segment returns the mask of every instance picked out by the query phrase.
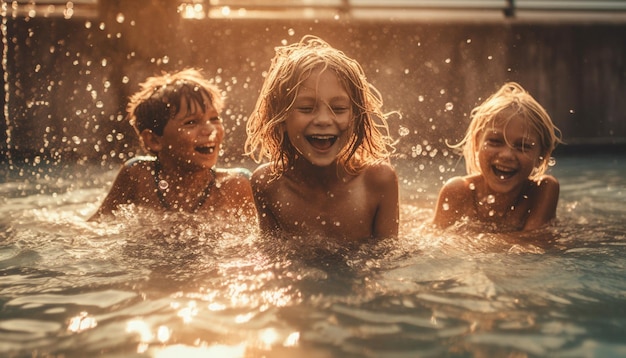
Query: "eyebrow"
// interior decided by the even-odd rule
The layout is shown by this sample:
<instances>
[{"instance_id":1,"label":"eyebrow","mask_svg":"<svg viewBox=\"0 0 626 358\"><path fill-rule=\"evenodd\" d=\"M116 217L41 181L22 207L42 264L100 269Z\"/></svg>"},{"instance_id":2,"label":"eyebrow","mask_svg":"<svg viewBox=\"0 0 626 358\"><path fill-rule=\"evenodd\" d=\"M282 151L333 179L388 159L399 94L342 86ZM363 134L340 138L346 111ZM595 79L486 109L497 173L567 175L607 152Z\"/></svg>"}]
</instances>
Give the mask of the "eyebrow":
<instances>
[{"instance_id":1,"label":"eyebrow","mask_svg":"<svg viewBox=\"0 0 626 358\"><path fill-rule=\"evenodd\" d=\"M311 100L316 102L320 101L318 96L304 95L298 94L295 99L298 100ZM331 98L330 98L328 102L341 101L343 100L350 101L350 97L347 95L338 95L340 96L335 96Z\"/></svg>"}]
</instances>

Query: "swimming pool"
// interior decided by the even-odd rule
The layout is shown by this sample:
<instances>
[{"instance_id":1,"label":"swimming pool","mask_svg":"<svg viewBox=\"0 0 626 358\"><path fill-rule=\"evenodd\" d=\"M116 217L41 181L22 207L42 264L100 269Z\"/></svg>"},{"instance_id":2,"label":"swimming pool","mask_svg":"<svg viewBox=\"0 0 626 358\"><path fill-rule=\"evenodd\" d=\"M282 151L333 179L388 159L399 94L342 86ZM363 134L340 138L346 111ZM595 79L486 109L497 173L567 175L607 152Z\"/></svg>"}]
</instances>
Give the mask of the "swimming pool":
<instances>
[{"instance_id":1,"label":"swimming pool","mask_svg":"<svg viewBox=\"0 0 626 358\"><path fill-rule=\"evenodd\" d=\"M42 170L36 166L1 170L7 179L0 186L0 356L15 357L208 357L540 357L626 357L626 156L581 155L559 158L552 172L562 182L557 226L531 235L457 234L437 232L428 226L441 179L452 175L436 165L424 168L407 161L399 164L402 189L401 238L348 250L329 242L317 241L281 244L260 241L246 224L230 225L201 221L185 215L170 215L164 219L130 210L122 214L126 219L116 223L88 223L84 221L98 205L116 171L77 165Z\"/></svg>"}]
</instances>

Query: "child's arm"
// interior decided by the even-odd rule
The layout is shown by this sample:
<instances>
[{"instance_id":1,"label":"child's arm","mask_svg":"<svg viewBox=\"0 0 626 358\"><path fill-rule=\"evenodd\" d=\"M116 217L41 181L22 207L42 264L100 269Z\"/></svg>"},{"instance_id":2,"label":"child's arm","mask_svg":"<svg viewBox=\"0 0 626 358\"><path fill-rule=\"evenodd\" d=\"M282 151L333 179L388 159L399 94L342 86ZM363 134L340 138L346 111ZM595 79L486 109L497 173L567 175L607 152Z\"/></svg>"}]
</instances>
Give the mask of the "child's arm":
<instances>
[{"instance_id":1,"label":"child's arm","mask_svg":"<svg viewBox=\"0 0 626 358\"><path fill-rule=\"evenodd\" d=\"M523 229L525 231L537 229L549 223L556 218L556 212L560 190L560 185L558 181L555 177L546 174L537 181L532 194L533 203Z\"/></svg>"},{"instance_id":2,"label":"child's arm","mask_svg":"<svg viewBox=\"0 0 626 358\"><path fill-rule=\"evenodd\" d=\"M468 187L468 183L466 179L462 177L454 177L447 181L441 189L438 197L433 224L441 228L445 228L453 224L467 214L465 208L467 199Z\"/></svg>"},{"instance_id":3,"label":"child's arm","mask_svg":"<svg viewBox=\"0 0 626 358\"><path fill-rule=\"evenodd\" d=\"M397 174L391 166L387 165L378 165L371 170L373 179L372 182L374 186L373 192L380 193L380 200L374 220L372 233L374 238L386 238L397 237L399 230L399 196L398 179Z\"/></svg>"},{"instance_id":4,"label":"child's arm","mask_svg":"<svg viewBox=\"0 0 626 358\"><path fill-rule=\"evenodd\" d=\"M271 205L267 201L268 179L270 177L269 166L265 165L260 167L256 170L254 172L251 179L251 184L256 208L260 231L265 235L275 233L279 228L277 221L271 209Z\"/></svg>"},{"instance_id":5,"label":"child's arm","mask_svg":"<svg viewBox=\"0 0 626 358\"><path fill-rule=\"evenodd\" d=\"M131 167L124 165L117 175L107 195L96 212L87 220L92 221L97 221L104 216L112 215L113 211L120 205L132 201L135 190L135 183L130 173Z\"/></svg>"},{"instance_id":6,"label":"child's arm","mask_svg":"<svg viewBox=\"0 0 626 358\"><path fill-rule=\"evenodd\" d=\"M238 210L238 215L245 217L254 217L256 213L253 195L250 180L250 172L245 169L239 168L234 169L230 169L231 175L232 176L228 181L227 189L229 192L229 200L231 201L231 205Z\"/></svg>"}]
</instances>

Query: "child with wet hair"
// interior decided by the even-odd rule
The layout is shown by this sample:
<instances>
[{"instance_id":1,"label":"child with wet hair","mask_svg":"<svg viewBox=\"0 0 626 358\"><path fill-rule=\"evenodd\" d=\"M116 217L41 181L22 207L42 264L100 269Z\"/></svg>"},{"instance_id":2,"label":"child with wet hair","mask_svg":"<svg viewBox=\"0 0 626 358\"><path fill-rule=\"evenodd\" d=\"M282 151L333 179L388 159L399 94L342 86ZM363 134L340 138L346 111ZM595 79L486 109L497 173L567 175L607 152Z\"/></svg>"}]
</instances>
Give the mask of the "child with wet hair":
<instances>
[{"instance_id":1,"label":"child with wet hair","mask_svg":"<svg viewBox=\"0 0 626 358\"><path fill-rule=\"evenodd\" d=\"M196 69L186 69L149 78L140 85L140 90L132 96L127 107L128 117L143 146L152 155L135 157L126 162L117 175L107 196L91 220L113 215L120 206L132 204L157 210L194 213L219 217L256 217L249 178L251 172L239 168L219 170L216 166L224 137L224 128L219 114L223 108L223 99L219 89L208 80Z\"/></svg>"},{"instance_id":2,"label":"child with wet hair","mask_svg":"<svg viewBox=\"0 0 626 358\"><path fill-rule=\"evenodd\" d=\"M433 223L440 227L448 227L462 219L483 224L490 224L495 231L525 231L541 228L555 219L560 187L556 178L545 173L550 163L551 155L557 144L561 143L559 130L541 105L516 82L508 82L473 110L470 115L471 122L463 141L451 147L462 147L468 175L461 177L455 177L446 182L440 191Z\"/></svg>"},{"instance_id":3,"label":"child with wet hair","mask_svg":"<svg viewBox=\"0 0 626 358\"><path fill-rule=\"evenodd\" d=\"M254 171L252 178L253 191L262 233L287 238L318 237L358 242L362 239L392 237L397 235L399 215L398 181L396 173L388 161L393 149L393 142L389 135L387 114L383 113L380 93L367 81L361 67L357 62L319 38L307 34L299 43L277 48L255 108L247 122L246 152L258 162L269 160Z\"/></svg>"}]
</instances>

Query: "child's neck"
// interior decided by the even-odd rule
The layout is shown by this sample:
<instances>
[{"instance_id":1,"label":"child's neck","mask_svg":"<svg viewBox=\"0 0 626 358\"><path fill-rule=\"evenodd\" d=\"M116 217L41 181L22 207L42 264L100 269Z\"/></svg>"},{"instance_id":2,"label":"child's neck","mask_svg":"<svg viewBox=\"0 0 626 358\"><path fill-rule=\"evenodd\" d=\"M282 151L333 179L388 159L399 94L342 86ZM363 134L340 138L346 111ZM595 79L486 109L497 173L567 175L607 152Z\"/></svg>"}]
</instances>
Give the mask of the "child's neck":
<instances>
[{"instance_id":1,"label":"child's neck","mask_svg":"<svg viewBox=\"0 0 626 358\"><path fill-rule=\"evenodd\" d=\"M202 184L213 178L210 168L197 168L196 170L182 169L178 167L173 167L165 163L160 162L159 177L163 180L167 181L170 185L174 185L180 187L190 187L191 185Z\"/></svg>"},{"instance_id":2,"label":"child's neck","mask_svg":"<svg viewBox=\"0 0 626 358\"><path fill-rule=\"evenodd\" d=\"M346 172L345 169L336 162L327 166L317 166L304 159L298 158L288 171L288 175L297 181L303 182L312 187L333 187L339 184L342 184L348 181L353 177Z\"/></svg>"}]
</instances>

